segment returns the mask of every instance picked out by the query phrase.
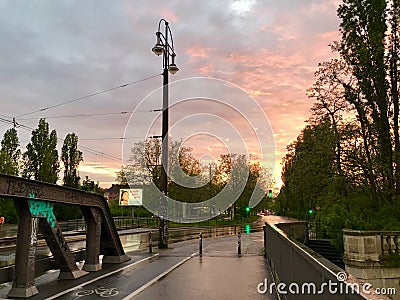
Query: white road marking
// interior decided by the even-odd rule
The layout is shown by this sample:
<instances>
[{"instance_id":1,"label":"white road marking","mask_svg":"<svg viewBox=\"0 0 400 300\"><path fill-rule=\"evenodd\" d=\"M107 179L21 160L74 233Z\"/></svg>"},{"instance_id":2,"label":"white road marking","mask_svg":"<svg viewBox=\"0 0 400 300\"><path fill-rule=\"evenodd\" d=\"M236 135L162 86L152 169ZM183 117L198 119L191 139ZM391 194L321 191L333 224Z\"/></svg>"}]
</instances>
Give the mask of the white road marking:
<instances>
[{"instance_id":1,"label":"white road marking","mask_svg":"<svg viewBox=\"0 0 400 300\"><path fill-rule=\"evenodd\" d=\"M151 280L144 285L137 289L133 292L124 298L122 299L124 300L128 300L132 298L137 295L156 282L181 265L196 255L197 255L197 253L193 253L193 254L187 257L181 261L174 265L170 268L156 277Z\"/></svg>"},{"instance_id":2,"label":"white road marking","mask_svg":"<svg viewBox=\"0 0 400 300\"><path fill-rule=\"evenodd\" d=\"M104 274L103 275L86 282L69 289L61 292L52 296L46 299L50 300L55 299L61 296L74 291L75 290L80 288L97 281L104 278L121 271L131 267L137 264L143 263L156 257L160 255L158 253L151 256L138 261L120 268L108 273Z\"/></svg>"}]
</instances>

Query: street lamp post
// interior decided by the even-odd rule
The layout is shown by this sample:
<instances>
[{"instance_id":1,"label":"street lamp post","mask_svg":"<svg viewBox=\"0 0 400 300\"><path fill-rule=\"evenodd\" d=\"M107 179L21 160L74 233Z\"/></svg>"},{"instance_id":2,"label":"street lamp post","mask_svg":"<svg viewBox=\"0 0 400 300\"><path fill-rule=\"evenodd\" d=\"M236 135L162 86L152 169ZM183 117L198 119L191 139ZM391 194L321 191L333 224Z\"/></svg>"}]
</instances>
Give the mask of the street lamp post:
<instances>
[{"instance_id":1,"label":"street lamp post","mask_svg":"<svg viewBox=\"0 0 400 300\"><path fill-rule=\"evenodd\" d=\"M168 127L169 129L168 110L169 103L168 94L168 72L174 74L179 70L175 63L176 54L175 54L172 35L169 24L165 19L160 19L158 26L158 30L156 33L157 40L155 45L151 50L157 55L163 55L163 97L162 120L162 157L161 180L161 187L162 197L160 205L159 239L158 246L160 248L168 248L168 226L167 213L168 205L167 201L168 195L168 179L167 175L168 169ZM163 22L165 26L165 35L160 30L160 29ZM168 42L170 37L171 44Z\"/></svg>"}]
</instances>

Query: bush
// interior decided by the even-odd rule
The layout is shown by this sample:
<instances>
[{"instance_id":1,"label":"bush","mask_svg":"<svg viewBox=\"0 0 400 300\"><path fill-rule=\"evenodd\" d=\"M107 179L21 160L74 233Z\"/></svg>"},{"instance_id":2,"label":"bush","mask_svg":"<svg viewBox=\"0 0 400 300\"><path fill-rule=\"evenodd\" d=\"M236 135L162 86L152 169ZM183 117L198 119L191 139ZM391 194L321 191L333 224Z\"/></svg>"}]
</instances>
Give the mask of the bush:
<instances>
[{"instance_id":1,"label":"bush","mask_svg":"<svg viewBox=\"0 0 400 300\"><path fill-rule=\"evenodd\" d=\"M5 223L13 224L17 224L18 222L18 218L17 213L15 209L14 204L12 199L0 198L0 216L4 216L5 218Z\"/></svg>"}]
</instances>

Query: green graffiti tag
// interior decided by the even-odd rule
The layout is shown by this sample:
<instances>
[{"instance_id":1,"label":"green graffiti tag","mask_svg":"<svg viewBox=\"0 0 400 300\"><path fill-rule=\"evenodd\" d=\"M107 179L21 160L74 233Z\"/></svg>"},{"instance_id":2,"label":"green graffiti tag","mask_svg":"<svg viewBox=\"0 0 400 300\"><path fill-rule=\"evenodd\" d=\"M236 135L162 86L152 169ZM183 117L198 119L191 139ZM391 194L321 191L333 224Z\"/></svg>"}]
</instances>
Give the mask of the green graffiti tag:
<instances>
[{"instance_id":1,"label":"green graffiti tag","mask_svg":"<svg viewBox=\"0 0 400 300\"><path fill-rule=\"evenodd\" d=\"M49 202L41 200L31 199L33 200L29 200L30 213L35 217L39 217L46 218L51 227L54 228L56 224L56 218L54 214L52 205ZM34 194L33 197L29 197L34 199ZM32 192L30 196L33 194Z\"/></svg>"}]
</instances>

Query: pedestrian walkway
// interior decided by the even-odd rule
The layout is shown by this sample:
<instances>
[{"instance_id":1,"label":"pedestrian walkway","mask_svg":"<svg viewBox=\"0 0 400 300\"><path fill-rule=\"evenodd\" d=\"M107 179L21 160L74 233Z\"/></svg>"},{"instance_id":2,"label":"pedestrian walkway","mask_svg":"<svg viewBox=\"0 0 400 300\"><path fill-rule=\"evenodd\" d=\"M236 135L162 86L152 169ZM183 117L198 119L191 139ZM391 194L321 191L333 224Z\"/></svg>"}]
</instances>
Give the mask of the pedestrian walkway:
<instances>
[{"instance_id":1,"label":"pedestrian walkway","mask_svg":"<svg viewBox=\"0 0 400 300\"><path fill-rule=\"evenodd\" d=\"M28 299L34 300L41 299L100 299L106 297L113 299L192 299L276 299L274 295L262 295L258 293L257 288L259 284L264 282L266 277L269 283L271 280L263 254L263 232L241 235L241 257L238 256L238 236L225 236L203 239L203 255L199 257L199 240L191 240L170 245L170 249L160 250L153 254L135 252L131 254L132 260L123 264L108 266L98 272L90 274L76 280L62 281L57 281L58 271L54 271L40 277L35 281L40 294ZM0 288L0 298L5 298L10 285Z\"/></svg>"},{"instance_id":2,"label":"pedestrian walkway","mask_svg":"<svg viewBox=\"0 0 400 300\"><path fill-rule=\"evenodd\" d=\"M276 299L274 295L262 295L258 292L257 288L259 284L265 282L266 277L268 282L272 282L263 254L263 236L262 232L249 234L242 234L241 238L242 252L241 257L238 257L237 246L238 236L228 236L204 240L203 254L202 257L196 256L186 262L163 279L158 281L140 293L134 296L132 299L142 300L151 299L194 299ZM163 252L162 255L169 256L179 253L183 253L183 247L179 246L167 252Z\"/></svg>"}]
</instances>

